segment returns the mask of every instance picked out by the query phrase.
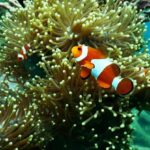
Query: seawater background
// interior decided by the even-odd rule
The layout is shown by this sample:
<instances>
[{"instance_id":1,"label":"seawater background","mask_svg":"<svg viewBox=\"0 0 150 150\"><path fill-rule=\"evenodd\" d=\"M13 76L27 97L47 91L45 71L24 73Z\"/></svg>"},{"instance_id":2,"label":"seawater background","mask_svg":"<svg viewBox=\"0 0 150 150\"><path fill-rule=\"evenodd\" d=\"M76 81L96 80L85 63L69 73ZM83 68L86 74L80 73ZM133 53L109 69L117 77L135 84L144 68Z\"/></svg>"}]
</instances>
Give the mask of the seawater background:
<instances>
[{"instance_id":1,"label":"seawater background","mask_svg":"<svg viewBox=\"0 0 150 150\"><path fill-rule=\"evenodd\" d=\"M134 147L138 149L139 150L150 150L150 112L148 111L143 110L138 116L138 111L135 109L132 110L132 112L137 115L136 116L134 122L130 125L135 128L135 131L133 132L134 140L133 138L133 143ZM150 26L150 22L145 23L146 27L147 25L147 30L144 35L145 40L146 40L150 39ZM150 52L150 40L149 41L148 47L149 49L149 54ZM144 104L144 100L143 98L143 102Z\"/></svg>"}]
</instances>

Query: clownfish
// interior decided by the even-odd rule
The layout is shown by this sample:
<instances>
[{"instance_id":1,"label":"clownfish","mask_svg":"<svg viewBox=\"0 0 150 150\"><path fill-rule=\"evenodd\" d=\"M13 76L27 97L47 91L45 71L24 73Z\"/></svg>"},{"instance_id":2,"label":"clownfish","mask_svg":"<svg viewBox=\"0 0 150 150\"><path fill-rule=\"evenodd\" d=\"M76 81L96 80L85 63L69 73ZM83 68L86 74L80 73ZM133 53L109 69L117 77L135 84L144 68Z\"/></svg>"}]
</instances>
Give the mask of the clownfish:
<instances>
[{"instance_id":1,"label":"clownfish","mask_svg":"<svg viewBox=\"0 0 150 150\"><path fill-rule=\"evenodd\" d=\"M17 58L19 62L20 62L28 58L27 55L28 52L30 47L30 44L25 44L24 47L23 45L21 49L19 54L18 52Z\"/></svg>"},{"instance_id":2,"label":"clownfish","mask_svg":"<svg viewBox=\"0 0 150 150\"><path fill-rule=\"evenodd\" d=\"M81 78L85 79L89 77L91 75L95 78L97 82L100 87L105 89L109 89L113 88L119 95L124 95L128 94L133 91L133 82L131 79L127 78L122 78L120 75L120 69L118 65L116 64L109 58L107 56L104 52L105 51L94 49L94 48L83 45L78 45L80 46L74 46L71 50L72 53L74 58L75 58L76 62L78 62L81 67L81 71L80 74Z\"/></svg>"}]
</instances>

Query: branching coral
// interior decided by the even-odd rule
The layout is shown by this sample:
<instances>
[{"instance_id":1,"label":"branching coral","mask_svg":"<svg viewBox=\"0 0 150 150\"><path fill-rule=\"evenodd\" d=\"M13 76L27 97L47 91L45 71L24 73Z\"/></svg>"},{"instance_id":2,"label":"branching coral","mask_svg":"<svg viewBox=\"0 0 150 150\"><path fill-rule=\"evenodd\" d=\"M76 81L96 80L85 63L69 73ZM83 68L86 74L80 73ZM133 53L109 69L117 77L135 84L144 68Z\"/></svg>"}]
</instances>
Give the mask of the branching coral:
<instances>
[{"instance_id":1,"label":"branching coral","mask_svg":"<svg viewBox=\"0 0 150 150\"><path fill-rule=\"evenodd\" d=\"M131 108L136 107L142 109L150 106L148 99L144 103L136 98L146 89L149 89L150 83L150 73L149 69L150 61L147 51L143 45L145 45L142 35L145 29L136 7L132 3L129 6L128 3L117 0L100 1L94 0L81 0L83 1L74 0L70 1L66 0L62 1L58 0L35 0L25 2L25 8L19 7L13 9L12 14L9 13L2 17L1 23L0 36L3 42L0 46L0 71L4 77L4 81L1 86L0 96L2 105L0 109L2 115L0 132L4 135L1 139L3 149L14 148L22 149L36 147L45 148L48 142L51 148L55 142L60 144L59 150L64 147L67 149L73 149L74 144L79 144L81 149L104 149L108 150L113 149L133 149L129 145L130 143L132 130L129 125L134 120L133 116L130 112ZM95 80L91 78L84 80L81 79L79 73L80 69L72 57L70 50L73 46L79 44L85 44L105 51L121 68L121 75L124 77L129 77L133 79L135 88L131 96L121 97L110 90L106 91L98 87ZM17 55L24 44L31 44L30 49L27 55L28 59L18 63ZM16 83L18 88L11 90L7 82ZM143 48L143 53L139 53L140 48ZM27 130L25 136L23 132Z\"/></svg>"}]
</instances>

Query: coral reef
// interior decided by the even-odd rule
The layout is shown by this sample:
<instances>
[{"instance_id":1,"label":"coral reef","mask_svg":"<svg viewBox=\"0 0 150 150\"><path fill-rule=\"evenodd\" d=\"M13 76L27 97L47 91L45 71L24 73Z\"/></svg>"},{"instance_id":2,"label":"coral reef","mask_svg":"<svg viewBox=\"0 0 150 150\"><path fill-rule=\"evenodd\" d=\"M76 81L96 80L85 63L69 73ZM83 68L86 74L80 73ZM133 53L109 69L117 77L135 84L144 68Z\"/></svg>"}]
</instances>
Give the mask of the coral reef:
<instances>
[{"instance_id":1,"label":"coral reef","mask_svg":"<svg viewBox=\"0 0 150 150\"><path fill-rule=\"evenodd\" d=\"M0 41L0 72L3 77L1 84L0 97L0 101L1 105L0 110L0 132L2 136L0 139L0 144L3 149L31 149L34 147L44 149L47 147L58 149L66 149L73 150L77 146L84 150L87 149L125 150L134 149L130 145L132 137L132 129L130 125L134 118L133 114L130 112L133 107L140 109L147 109L150 105L148 98L143 101L137 97L149 90L150 84L150 61L147 48L143 36L145 29L143 22L135 5L117 0L97 1L99 0L63 0L65 1L57 0L36 0L32 1L25 1L23 7L16 2L14 8L7 3L8 12L2 18L0 22ZM124 77L129 77L133 79L135 88L132 95L121 97L110 90L106 91L98 87L95 81L91 78L86 80L82 80L79 74L80 68L75 62L70 52L71 48L78 44L85 44L99 49L103 49L121 68L121 75ZM30 44L30 49L28 53L28 59L18 63L17 55L24 44ZM10 83L16 84L15 88L11 89Z\"/></svg>"}]
</instances>

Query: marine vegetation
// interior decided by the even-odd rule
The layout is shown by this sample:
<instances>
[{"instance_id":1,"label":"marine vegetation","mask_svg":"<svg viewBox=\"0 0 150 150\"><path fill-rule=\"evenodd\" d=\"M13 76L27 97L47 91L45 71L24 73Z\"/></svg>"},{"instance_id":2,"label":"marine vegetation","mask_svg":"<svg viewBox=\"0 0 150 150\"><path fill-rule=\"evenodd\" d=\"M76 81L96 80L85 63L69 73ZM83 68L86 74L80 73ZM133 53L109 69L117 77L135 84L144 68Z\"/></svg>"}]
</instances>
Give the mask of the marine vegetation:
<instances>
[{"instance_id":1,"label":"marine vegetation","mask_svg":"<svg viewBox=\"0 0 150 150\"><path fill-rule=\"evenodd\" d=\"M3 150L9 150L13 149L17 150L26 149L66 149L71 150L79 148L82 150L91 150L95 149L106 150L129 150L133 149L131 143L133 130L130 126L134 119L134 115L130 112L132 108L143 109L149 109L150 105L149 99L150 77L150 58L148 52L147 43L142 36L146 30L143 21L145 19L140 16L136 5L118 0L109 0L105 1L91 0L39 0L25 0L23 6L15 1L13 5L10 0L5 3L7 11L0 21L0 72L1 76L0 89L0 145ZM81 67L76 63L71 52L71 48L78 45L86 45L105 52L110 59L120 67L120 73L121 77L131 78L133 82L134 90L129 94L123 96L110 89L104 89L98 86L95 79L91 77L84 80L80 78L80 71Z\"/></svg>"},{"instance_id":2,"label":"marine vegetation","mask_svg":"<svg viewBox=\"0 0 150 150\"><path fill-rule=\"evenodd\" d=\"M144 21L150 21L150 1L148 0L127 0L129 2L133 3L132 4L137 6L137 10L139 11L141 16L144 17ZM126 1L126 0L122 0L122 1Z\"/></svg>"}]
</instances>

